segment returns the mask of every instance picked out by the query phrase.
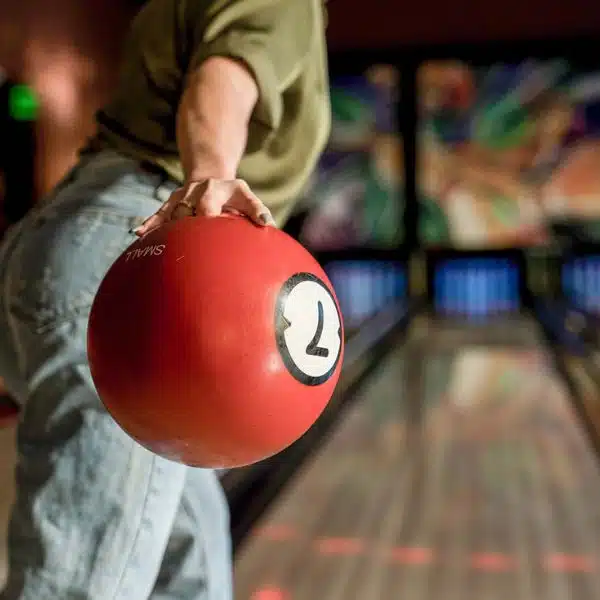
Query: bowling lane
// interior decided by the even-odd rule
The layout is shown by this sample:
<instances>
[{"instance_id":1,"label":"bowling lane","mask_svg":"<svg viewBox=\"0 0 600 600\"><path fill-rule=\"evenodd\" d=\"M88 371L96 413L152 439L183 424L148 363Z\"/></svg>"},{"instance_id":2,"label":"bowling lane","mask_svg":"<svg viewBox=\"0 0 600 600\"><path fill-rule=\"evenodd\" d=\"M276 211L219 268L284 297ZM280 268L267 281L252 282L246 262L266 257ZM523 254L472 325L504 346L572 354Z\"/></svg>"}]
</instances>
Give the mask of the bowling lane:
<instances>
[{"instance_id":1,"label":"bowling lane","mask_svg":"<svg viewBox=\"0 0 600 600\"><path fill-rule=\"evenodd\" d=\"M413 600L507 600L593 600L600 585L600 468L571 404L565 384L553 370L551 357L542 345L538 327L526 319L499 322L493 327L465 328L421 318L412 325L408 341L389 356L321 452L300 472L241 547L236 564L236 600L385 600L404 597Z\"/></svg>"},{"instance_id":2,"label":"bowling lane","mask_svg":"<svg viewBox=\"0 0 600 600\"><path fill-rule=\"evenodd\" d=\"M560 357L572 381L582 413L595 438L600 441L600 350L591 350L584 356L575 356L566 352L561 352Z\"/></svg>"}]
</instances>

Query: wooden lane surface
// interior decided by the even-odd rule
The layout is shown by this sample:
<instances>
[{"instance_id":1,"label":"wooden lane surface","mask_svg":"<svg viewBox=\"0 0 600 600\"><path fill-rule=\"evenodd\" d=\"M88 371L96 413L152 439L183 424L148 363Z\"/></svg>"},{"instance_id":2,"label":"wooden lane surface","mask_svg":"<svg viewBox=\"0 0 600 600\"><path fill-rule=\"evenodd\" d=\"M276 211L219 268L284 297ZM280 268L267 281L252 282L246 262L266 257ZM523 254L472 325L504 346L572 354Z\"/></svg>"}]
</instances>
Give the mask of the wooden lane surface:
<instances>
[{"instance_id":1,"label":"wooden lane surface","mask_svg":"<svg viewBox=\"0 0 600 600\"><path fill-rule=\"evenodd\" d=\"M246 542L236 563L236 600L393 600L400 597L415 600L594 600L600 585L600 469L568 399L566 387L556 374L532 324L520 319L486 331L492 347L484 348L482 329L468 333L453 325L417 323L407 343L392 353L323 450L303 469Z\"/></svg>"}]
</instances>

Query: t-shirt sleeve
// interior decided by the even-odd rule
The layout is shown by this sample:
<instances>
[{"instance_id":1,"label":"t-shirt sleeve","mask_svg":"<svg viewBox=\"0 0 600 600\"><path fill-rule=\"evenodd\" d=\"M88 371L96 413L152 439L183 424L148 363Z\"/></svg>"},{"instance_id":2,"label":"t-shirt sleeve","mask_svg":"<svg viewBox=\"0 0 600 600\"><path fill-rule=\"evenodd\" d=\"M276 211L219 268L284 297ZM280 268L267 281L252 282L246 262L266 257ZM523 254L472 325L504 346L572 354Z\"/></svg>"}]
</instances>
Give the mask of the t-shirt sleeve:
<instances>
[{"instance_id":1,"label":"t-shirt sleeve","mask_svg":"<svg viewBox=\"0 0 600 600\"><path fill-rule=\"evenodd\" d=\"M316 35L316 28L323 25L316 12L320 4L311 0L236 0L232 1L214 0L198 23L193 38L194 49L188 68L188 73L194 70L206 59L213 56L225 56L242 62L254 76L259 90L259 97L251 120L249 141L254 148L260 148L278 128L283 117L283 93L292 86L302 72Z\"/></svg>"}]
</instances>

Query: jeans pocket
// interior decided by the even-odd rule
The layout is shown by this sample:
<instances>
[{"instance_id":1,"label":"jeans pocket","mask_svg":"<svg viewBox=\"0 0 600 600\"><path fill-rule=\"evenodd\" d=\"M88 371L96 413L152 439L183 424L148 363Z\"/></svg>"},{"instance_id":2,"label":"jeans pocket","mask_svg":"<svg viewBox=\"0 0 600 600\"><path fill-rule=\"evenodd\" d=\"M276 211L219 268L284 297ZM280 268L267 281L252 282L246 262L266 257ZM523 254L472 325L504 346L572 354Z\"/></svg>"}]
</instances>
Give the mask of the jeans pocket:
<instances>
[{"instance_id":1,"label":"jeans pocket","mask_svg":"<svg viewBox=\"0 0 600 600\"><path fill-rule=\"evenodd\" d=\"M38 333L56 326L62 322L88 313L99 285L111 265L136 238L130 231L137 221L135 216L104 206L78 206L76 210L70 210L68 206L63 205L53 211L45 211L31 220L25 227L7 270L5 283L9 310L12 315Z\"/></svg>"}]
</instances>

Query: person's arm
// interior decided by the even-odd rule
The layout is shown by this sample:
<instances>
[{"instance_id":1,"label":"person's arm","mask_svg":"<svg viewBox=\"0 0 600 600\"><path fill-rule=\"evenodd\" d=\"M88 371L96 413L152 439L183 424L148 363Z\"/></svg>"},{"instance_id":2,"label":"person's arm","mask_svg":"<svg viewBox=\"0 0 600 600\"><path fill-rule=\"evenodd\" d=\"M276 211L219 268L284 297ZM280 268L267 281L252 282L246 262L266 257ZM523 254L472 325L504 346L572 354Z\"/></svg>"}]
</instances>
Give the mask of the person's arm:
<instances>
[{"instance_id":1,"label":"person's arm","mask_svg":"<svg viewBox=\"0 0 600 600\"><path fill-rule=\"evenodd\" d=\"M168 220L191 214L210 216L218 216L226 204L231 208L248 216L260 225L275 224L269 211L243 182L236 179L237 169L247 144L249 122L259 95L257 84L247 68L237 61L226 57L216 56L208 58L190 73L177 110L177 143L185 178L184 185L173 193L167 202L154 214L135 230L136 235L143 236Z\"/></svg>"},{"instance_id":2,"label":"person's arm","mask_svg":"<svg viewBox=\"0 0 600 600\"><path fill-rule=\"evenodd\" d=\"M225 57L214 56L205 61L189 77L179 107L177 118L177 141L186 181L199 181L208 177L227 180L235 179L238 166L247 143L249 122L258 98L258 89L254 77L241 63Z\"/></svg>"},{"instance_id":3,"label":"person's arm","mask_svg":"<svg viewBox=\"0 0 600 600\"><path fill-rule=\"evenodd\" d=\"M244 214L259 224L274 224L271 213L244 181L234 179L243 154L257 151L276 134L283 118L283 96L301 72L314 40L319 21L316 11L323 9L318 0L212 0L205 3L187 2L187 21L192 24L193 51L190 56L184 88L178 111L177 140L186 179L183 187L175 191L163 207L136 230L136 235L143 235L170 219L193 214L212 216L229 209Z\"/></svg>"}]
</instances>

